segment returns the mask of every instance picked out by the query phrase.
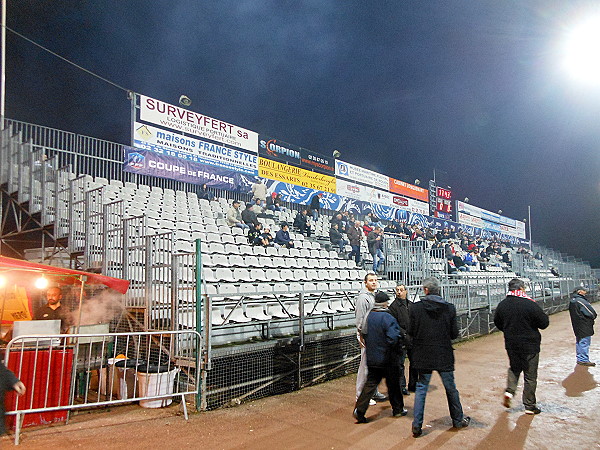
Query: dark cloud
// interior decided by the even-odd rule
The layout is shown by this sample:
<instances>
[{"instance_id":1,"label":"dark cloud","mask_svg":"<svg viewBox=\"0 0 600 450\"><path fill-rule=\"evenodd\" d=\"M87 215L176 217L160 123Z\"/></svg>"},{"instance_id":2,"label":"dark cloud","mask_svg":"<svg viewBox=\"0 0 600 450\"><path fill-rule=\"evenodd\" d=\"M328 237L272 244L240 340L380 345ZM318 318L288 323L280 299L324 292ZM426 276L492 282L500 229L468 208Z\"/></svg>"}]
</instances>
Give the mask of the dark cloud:
<instances>
[{"instance_id":1,"label":"dark cloud","mask_svg":"<svg viewBox=\"0 0 600 450\"><path fill-rule=\"evenodd\" d=\"M346 160L410 181L431 178L435 167L441 180L454 188L456 199L468 196L473 204L523 220L531 204L534 240L600 265L600 241L595 237L600 214L600 126L600 91L572 84L559 67L558 44L568 24L595 6L589 1L532 1L477 2L462 0L443 2L284 1L230 0L215 2L179 1L141 1L63 2L59 8L53 3L24 0L9 3L8 26L126 88L173 103L183 93L192 98L194 110L324 153L340 148ZM7 83L7 116L120 142L129 142L129 105L125 93L75 69L9 33Z\"/></svg>"}]
</instances>

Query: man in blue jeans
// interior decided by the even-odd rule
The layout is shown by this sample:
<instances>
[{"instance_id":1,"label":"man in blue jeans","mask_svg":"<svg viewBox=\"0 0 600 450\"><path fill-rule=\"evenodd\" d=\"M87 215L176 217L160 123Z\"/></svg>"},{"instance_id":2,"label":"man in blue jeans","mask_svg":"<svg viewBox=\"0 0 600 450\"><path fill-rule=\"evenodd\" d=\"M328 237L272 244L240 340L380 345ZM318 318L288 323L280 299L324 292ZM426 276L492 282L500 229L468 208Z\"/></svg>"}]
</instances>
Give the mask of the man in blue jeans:
<instances>
[{"instance_id":1,"label":"man in blue jeans","mask_svg":"<svg viewBox=\"0 0 600 450\"><path fill-rule=\"evenodd\" d=\"M569 304L569 309L572 325L576 339L576 356L578 365L593 367L596 363L589 361L589 349L591 342L591 337L594 333L594 322L597 316L596 312L585 296L587 292L583 287L577 288Z\"/></svg>"},{"instance_id":2,"label":"man in blue jeans","mask_svg":"<svg viewBox=\"0 0 600 450\"><path fill-rule=\"evenodd\" d=\"M423 289L425 296L420 301L413 304L410 310L410 316L408 334L412 341L413 357L411 364L418 373L414 405L414 418L412 428L413 437L418 437L422 435L422 428L426 395L433 371L437 371L441 377L446 393L451 418L454 428L463 428L468 426L470 422L470 417L464 416L458 392L454 379L454 356L452 344L452 340L458 338L458 330L455 307L440 296L440 284L436 278L431 277L423 280Z\"/></svg>"}]
</instances>

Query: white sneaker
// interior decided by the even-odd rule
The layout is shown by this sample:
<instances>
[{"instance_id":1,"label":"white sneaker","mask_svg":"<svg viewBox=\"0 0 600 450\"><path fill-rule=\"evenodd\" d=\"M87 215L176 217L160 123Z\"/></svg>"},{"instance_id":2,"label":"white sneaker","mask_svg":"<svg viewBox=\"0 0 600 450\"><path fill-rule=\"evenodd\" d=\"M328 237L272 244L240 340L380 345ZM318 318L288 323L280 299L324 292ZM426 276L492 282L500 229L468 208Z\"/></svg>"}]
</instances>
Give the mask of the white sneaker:
<instances>
[{"instance_id":1,"label":"white sneaker","mask_svg":"<svg viewBox=\"0 0 600 450\"><path fill-rule=\"evenodd\" d=\"M378 403L373 399L370 399L369 402L369 406L374 406Z\"/></svg>"},{"instance_id":2,"label":"white sneaker","mask_svg":"<svg viewBox=\"0 0 600 450\"><path fill-rule=\"evenodd\" d=\"M504 392L503 401L503 406L506 408L510 408L511 406L511 401L514 395L508 392Z\"/></svg>"}]
</instances>

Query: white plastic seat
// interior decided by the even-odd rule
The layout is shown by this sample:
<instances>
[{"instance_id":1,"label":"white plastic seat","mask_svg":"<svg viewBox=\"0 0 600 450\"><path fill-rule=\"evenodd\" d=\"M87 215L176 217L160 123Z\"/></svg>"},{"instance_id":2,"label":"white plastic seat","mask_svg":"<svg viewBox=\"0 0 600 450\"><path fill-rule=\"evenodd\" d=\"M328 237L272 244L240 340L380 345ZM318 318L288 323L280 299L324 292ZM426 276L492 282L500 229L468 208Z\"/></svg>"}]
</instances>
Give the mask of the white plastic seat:
<instances>
[{"instance_id":1,"label":"white plastic seat","mask_svg":"<svg viewBox=\"0 0 600 450\"><path fill-rule=\"evenodd\" d=\"M257 291L257 289L255 285L249 282L245 283L243 283L238 286L238 291L241 296L246 297L252 297Z\"/></svg>"},{"instance_id":2,"label":"white plastic seat","mask_svg":"<svg viewBox=\"0 0 600 450\"><path fill-rule=\"evenodd\" d=\"M268 278L265 272L265 270L261 269L253 268L251 269L250 270L250 277L256 282L266 282L270 281L270 278Z\"/></svg>"},{"instance_id":3,"label":"white plastic seat","mask_svg":"<svg viewBox=\"0 0 600 450\"><path fill-rule=\"evenodd\" d=\"M211 322L213 326L220 326L227 322L225 320L224 322L223 311L223 307L220 305L212 305L211 310Z\"/></svg>"},{"instance_id":4,"label":"white plastic seat","mask_svg":"<svg viewBox=\"0 0 600 450\"><path fill-rule=\"evenodd\" d=\"M241 252L241 247L244 247L242 246L238 246L234 244L228 243L224 245L224 250L225 254L229 255L236 254L244 254L242 253Z\"/></svg>"},{"instance_id":5,"label":"white plastic seat","mask_svg":"<svg viewBox=\"0 0 600 450\"><path fill-rule=\"evenodd\" d=\"M264 256L266 255L266 251L265 247L259 246L252 246L253 253L252 254L256 256Z\"/></svg>"},{"instance_id":6,"label":"white plastic seat","mask_svg":"<svg viewBox=\"0 0 600 450\"><path fill-rule=\"evenodd\" d=\"M279 254L278 249L274 247L267 247L266 250L266 254L270 256L278 256Z\"/></svg>"},{"instance_id":7,"label":"white plastic seat","mask_svg":"<svg viewBox=\"0 0 600 450\"><path fill-rule=\"evenodd\" d=\"M208 283L214 283L218 281L218 280L213 269L208 268L204 267L202 272L203 280Z\"/></svg>"},{"instance_id":8,"label":"white plastic seat","mask_svg":"<svg viewBox=\"0 0 600 450\"><path fill-rule=\"evenodd\" d=\"M234 235L230 236L233 238L233 243L237 245L244 245L248 244L248 237L243 235Z\"/></svg>"},{"instance_id":9,"label":"white plastic seat","mask_svg":"<svg viewBox=\"0 0 600 450\"><path fill-rule=\"evenodd\" d=\"M220 237L222 243L225 244L229 243L231 244L238 245L235 240L233 236L229 234L221 234Z\"/></svg>"},{"instance_id":10,"label":"white plastic seat","mask_svg":"<svg viewBox=\"0 0 600 450\"><path fill-rule=\"evenodd\" d=\"M250 275L249 270L244 268L236 268L234 269L233 270L233 277L236 282L245 282L250 283L254 281L254 280Z\"/></svg>"},{"instance_id":11,"label":"white plastic seat","mask_svg":"<svg viewBox=\"0 0 600 450\"><path fill-rule=\"evenodd\" d=\"M301 269L294 269L293 272L294 280L301 281L307 280L306 279L306 274L305 270Z\"/></svg>"},{"instance_id":12,"label":"white plastic seat","mask_svg":"<svg viewBox=\"0 0 600 450\"><path fill-rule=\"evenodd\" d=\"M293 248L289 249L289 255L290 257L299 258L300 256L300 250L296 248Z\"/></svg>"},{"instance_id":13,"label":"white plastic seat","mask_svg":"<svg viewBox=\"0 0 600 450\"><path fill-rule=\"evenodd\" d=\"M266 305L258 303L251 303L246 305L246 316L251 319L261 321L265 320L269 320L273 317L266 313Z\"/></svg>"},{"instance_id":14,"label":"white plastic seat","mask_svg":"<svg viewBox=\"0 0 600 450\"><path fill-rule=\"evenodd\" d=\"M272 266L273 267L278 267L280 268L287 267L284 258L276 256L278 257L275 257L271 258Z\"/></svg>"},{"instance_id":15,"label":"white plastic seat","mask_svg":"<svg viewBox=\"0 0 600 450\"><path fill-rule=\"evenodd\" d=\"M272 289L273 293L278 294L284 294L289 292L289 288L288 284L284 283L276 283L272 285Z\"/></svg>"},{"instance_id":16,"label":"white plastic seat","mask_svg":"<svg viewBox=\"0 0 600 450\"><path fill-rule=\"evenodd\" d=\"M266 313L273 318L280 319L289 319L290 315L286 312L280 303L276 302L269 302L266 306Z\"/></svg>"},{"instance_id":17,"label":"white plastic seat","mask_svg":"<svg viewBox=\"0 0 600 450\"><path fill-rule=\"evenodd\" d=\"M238 250L239 254L244 255L255 255L254 249L249 245L238 245L228 244L228 245L232 245ZM227 245L226 247L227 250Z\"/></svg>"},{"instance_id":18,"label":"white plastic seat","mask_svg":"<svg viewBox=\"0 0 600 450\"><path fill-rule=\"evenodd\" d=\"M290 269L283 269L279 271L279 273L282 281L283 280L294 280L294 275L292 270Z\"/></svg>"},{"instance_id":19,"label":"white plastic seat","mask_svg":"<svg viewBox=\"0 0 600 450\"><path fill-rule=\"evenodd\" d=\"M217 268L215 271L215 277L217 281L235 282L233 281L235 281L232 270L228 268Z\"/></svg>"},{"instance_id":20,"label":"white plastic seat","mask_svg":"<svg viewBox=\"0 0 600 450\"><path fill-rule=\"evenodd\" d=\"M246 316L243 310L242 305L225 305L224 310L224 314L225 318L227 318L229 322L240 323L247 323L252 321L252 319Z\"/></svg>"},{"instance_id":21,"label":"white plastic seat","mask_svg":"<svg viewBox=\"0 0 600 450\"><path fill-rule=\"evenodd\" d=\"M227 257L229 265L229 266L234 267L247 267L247 265L245 262L244 258L240 255L230 255L231 256Z\"/></svg>"},{"instance_id":22,"label":"white plastic seat","mask_svg":"<svg viewBox=\"0 0 600 450\"><path fill-rule=\"evenodd\" d=\"M240 298L237 286L231 283L220 283L217 287L217 294L225 299L238 299Z\"/></svg>"},{"instance_id":23,"label":"white plastic seat","mask_svg":"<svg viewBox=\"0 0 600 450\"><path fill-rule=\"evenodd\" d=\"M232 228L226 225L222 225L217 227L220 234L225 235L231 235L232 233ZM237 227L234 228L242 230L241 229Z\"/></svg>"},{"instance_id":24,"label":"white plastic seat","mask_svg":"<svg viewBox=\"0 0 600 450\"><path fill-rule=\"evenodd\" d=\"M347 270L343 269L338 271L338 275L337 278L334 279L338 280L342 280L343 281L350 280L350 272Z\"/></svg>"},{"instance_id":25,"label":"white plastic seat","mask_svg":"<svg viewBox=\"0 0 600 450\"><path fill-rule=\"evenodd\" d=\"M317 270L313 269L307 269L306 272L306 281L316 281L321 279L321 277L319 277Z\"/></svg>"},{"instance_id":26,"label":"white plastic seat","mask_svg":"<svg viewBox=\"0 0 600 450\"><path fill-rule=\"evenodd\" d=\"M238 235L246 236L245 235L244 230L238 227L234 227L229 230L231 230L231 234L235 236Z\"/></svg>"},{"instance_id":27,"label":"white plastic seat","mask_svg":"<svg viewBox=\"0 0 600 450\"><path fill-rule=\"evenodd\" d=\"M271 268L269 268L265 270L265 274L268 280L277 281L283 281L280 276L279 270Z\"/></svg>"}]
</instances>

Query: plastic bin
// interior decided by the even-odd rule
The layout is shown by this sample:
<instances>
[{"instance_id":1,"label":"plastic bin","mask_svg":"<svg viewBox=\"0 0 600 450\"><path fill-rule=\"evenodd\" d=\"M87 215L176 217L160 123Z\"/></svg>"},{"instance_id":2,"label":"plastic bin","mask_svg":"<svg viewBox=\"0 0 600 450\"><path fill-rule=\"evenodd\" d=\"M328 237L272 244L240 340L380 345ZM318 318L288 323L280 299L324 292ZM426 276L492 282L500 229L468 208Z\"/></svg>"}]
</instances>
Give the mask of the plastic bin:
<instances>
[{"instance_id":1,"label":"plastic bin","mask_svg":"<svg viewBox=\"0 0 600 450\"><path fill-rule=\"evenodd\" d=\"M161 395L172 394L173 392L175 378L180 369L172 367L169 371L169 366L161 365L149 365L143 364L137 367L138 387L140 397L148 397ZM172 403L172 398L163 398L165 399L144 400L140 400L139 405L145 408L159 408L167 406Z\"/></svg>"},{"instance_id":2,"label":"plastic bin","mask_svg":"<svg viewBox=\"0 0 600 450\"><path fill-rule=\"evenodd\" d=\"M118 398L123 400L135 397L136 395L135 389L136 385L136 375L135 375L137 367L144 363L144 360L130 359L124 359L116 362L114 365L116 367L119 384L119 391Z\"/></svg>"}]
</instances>

